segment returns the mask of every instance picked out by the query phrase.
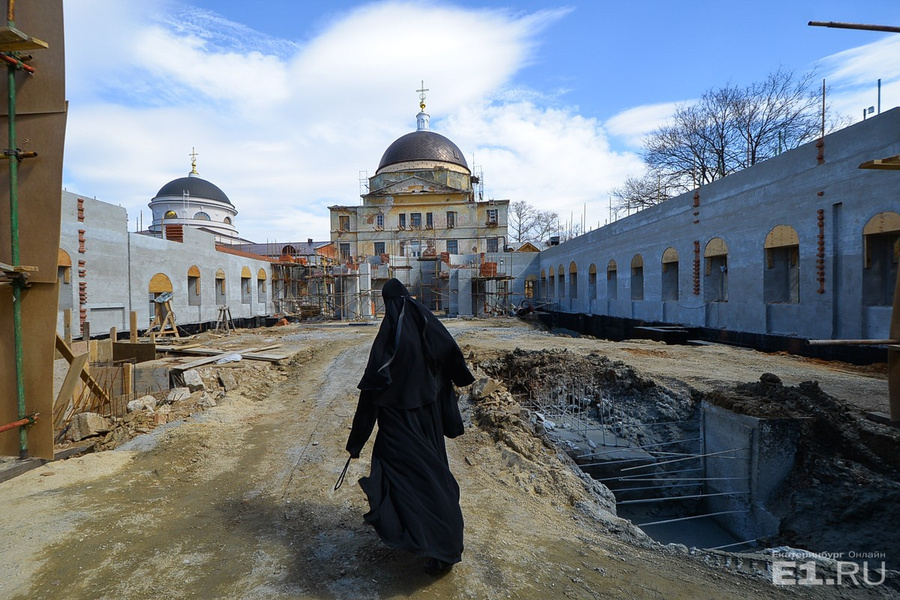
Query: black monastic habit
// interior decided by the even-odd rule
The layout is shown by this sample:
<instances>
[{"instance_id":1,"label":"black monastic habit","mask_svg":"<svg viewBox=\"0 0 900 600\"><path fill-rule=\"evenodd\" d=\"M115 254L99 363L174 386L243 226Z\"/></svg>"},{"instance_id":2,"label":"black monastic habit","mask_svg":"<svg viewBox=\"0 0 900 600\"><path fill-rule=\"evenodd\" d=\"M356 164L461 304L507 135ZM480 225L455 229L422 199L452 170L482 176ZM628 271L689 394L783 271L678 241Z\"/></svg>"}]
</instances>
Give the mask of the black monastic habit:
<instances>
[{"instance_id":1,"label":"black monastic habit","mask_svg":"<svg viewBox=\"0 0 900 600\"><path fill-rule=\"evenodd\" d=\"M389 546L452 564L460 561L463 548L463 519L459 504L459 487L449 468L444 439L460 436L464 430L453 384L461 387L475 381L456 342L440 321L418 301L412 298L401 282L393 278L384 285L385 316L372 347L364 375L358 386L361 392L346 450L356 459L378 422L378 429L372 453L371 473L359 482L369 501L370 511L363 516Z\"/></svg>"}]
</instances>

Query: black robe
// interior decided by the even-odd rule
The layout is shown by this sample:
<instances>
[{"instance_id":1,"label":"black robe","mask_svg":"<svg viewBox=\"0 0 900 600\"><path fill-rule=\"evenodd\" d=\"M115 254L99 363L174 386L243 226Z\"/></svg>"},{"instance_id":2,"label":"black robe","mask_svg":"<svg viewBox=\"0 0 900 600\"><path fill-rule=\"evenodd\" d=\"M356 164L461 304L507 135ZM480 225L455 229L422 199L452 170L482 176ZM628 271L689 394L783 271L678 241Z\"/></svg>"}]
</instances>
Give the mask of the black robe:
<instances>
[{"instance_id":1,"label":"black robe","mask_svg":"<svg viewBox=\"0 0 900 600\"><path fill-rule=\"evenodd\" d=\"M410 296L399 281L391 280L384 288L386 314L372 347L365 373L359 385L360 397L346 449L352 457L357 457L378 422L378 431L373 447L371 473L359 481L369 501L370 511L363 516L387 545L450 563L460 562L463 549L463 519L459 504L459 487L449 468L444 439L460 436L464 430L453 385L468 385L474 380L454 339L434 315Z\"/></svg>"}]
</instances>

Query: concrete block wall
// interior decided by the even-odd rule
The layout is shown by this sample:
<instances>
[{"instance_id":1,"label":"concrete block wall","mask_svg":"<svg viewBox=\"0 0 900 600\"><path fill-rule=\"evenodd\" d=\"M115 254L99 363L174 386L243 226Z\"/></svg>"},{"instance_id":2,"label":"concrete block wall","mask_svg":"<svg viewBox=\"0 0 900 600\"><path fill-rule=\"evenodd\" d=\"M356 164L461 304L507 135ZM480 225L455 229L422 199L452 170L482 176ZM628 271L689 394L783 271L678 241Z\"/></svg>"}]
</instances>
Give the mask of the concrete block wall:
<instances>
[{"instance_id":1,"label":"concrete block wall","mask_svg":"<svg viewBox=\"0 0 900 600\"><path fill-rule=\"evenodd\" d=\"M536 271L542 296L559 302L561 312L592 314L748 332L816 338L886 337L890 307L866 306L862 297L863 259L863 228L873 216L886 211L900 212L900 173L858 169L864 161L900 154L900 107L829 135L824 139L824 161L820 163L815 141L750 168L541 252ZM790 225L799 239L799 303L770 303L764 297L765 238L777 225ZM727 300L707 302L715 276L706 274L705 249L712 238L722 238L727 246ZM678 300L664 301L662 291L662 255L669 246L678 252ZM632 299L632 259L636 255L643 257L643 299ZM558 272L556 289L547 291L550 268L558 271L561 265L566 279L565 298L559 298ZM616 260L616 298L611 298L607 291L607 264ZM596 298L588 297L588 269L593 264L597 270ZM573 299L568 289L569 267L574 261L577 271L577 291Z\"/></svg>"},{"instance_id":2,"label":"concrete block wall","mask_svg":"<svg viewBox=\"0 0 900 600\"><path fill-rule=\"evenodd\" d=\"M146 329L152 320L149 285L154 275L164 274L172 284L173 296L171 306L179 325L217 321L219 304L216 300L216 273L220 268L225 274L226 302L234 319L269 315L273 313L271 269L268 261L218 251L212 234L184 227L182 243L127 231L127 214L124 208L64 191L62 195L62 216L60 246L72 259L71 286L61 286L61 293L71 296L59 306L73 305L72 337L81 336L81 322L89 321L92 335L107 333L112 326L122 333L130 329L130 311L137 311L138 329ZM200 305L194 306L189 303L187 272L193 265L200 269ZM241 291L241 275L245 266L251 273L251 303L244 303ZM266 273L264 297L260 297L258 275L260 268ZM64 336L63 313L60 309L57 331Z\"/></svg>"}]
</instances>

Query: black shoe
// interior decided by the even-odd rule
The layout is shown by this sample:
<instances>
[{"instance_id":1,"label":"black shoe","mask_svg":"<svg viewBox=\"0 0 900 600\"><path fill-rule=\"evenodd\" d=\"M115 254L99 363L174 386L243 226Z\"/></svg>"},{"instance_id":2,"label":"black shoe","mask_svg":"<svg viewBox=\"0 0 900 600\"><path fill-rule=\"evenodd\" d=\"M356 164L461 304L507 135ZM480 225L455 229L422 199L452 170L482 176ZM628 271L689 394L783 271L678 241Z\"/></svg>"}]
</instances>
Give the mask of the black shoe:
<instances>
[{"instance_id":1,"label":"black shoe","mask_svg":"<svg viewBox=\"0 0 900 600\"><path fill-rule=\"evenodd\" d=\"M423 567L424 573L431 575L440 575L448 573L453 568L453 564L434 558L428 558Z\"/></svg>"}]
</instances>

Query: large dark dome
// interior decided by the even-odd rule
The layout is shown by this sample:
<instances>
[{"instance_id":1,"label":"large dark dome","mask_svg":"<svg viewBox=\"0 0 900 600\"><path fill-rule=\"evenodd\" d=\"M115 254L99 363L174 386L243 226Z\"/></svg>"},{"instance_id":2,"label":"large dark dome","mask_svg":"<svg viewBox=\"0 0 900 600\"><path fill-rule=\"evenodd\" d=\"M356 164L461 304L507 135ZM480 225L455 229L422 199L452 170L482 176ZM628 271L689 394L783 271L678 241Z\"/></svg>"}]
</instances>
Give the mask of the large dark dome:
<instances>
[{"instance_id":1,"label":"large dark dome","mask_svg":"<svg viewBox=\"0 0 900 600\"><path fill-rule=\"evenodd\" d=\"M400 137L389 146L383 155L378 167L378 171L387 166L403 162L416 161L437 161L455 164L469 169L462 152L451 140L439 134L426 130L419 130Z\"/></svg>"},{"instance_id":2,"label":"large dark dome","mask_svg":"<svg viewBox=\"0 0 900 600\"><path fill-rule=\"evenodd\" d=\"M231 203L227 196L219 187L208 181L195 176L189 176L174 180L164 185L157 194L156 198L167 196L174 196L181 197L186 190L191 198L214 200L226 203L230 205Z\"/></svg>"}]
</instances>

